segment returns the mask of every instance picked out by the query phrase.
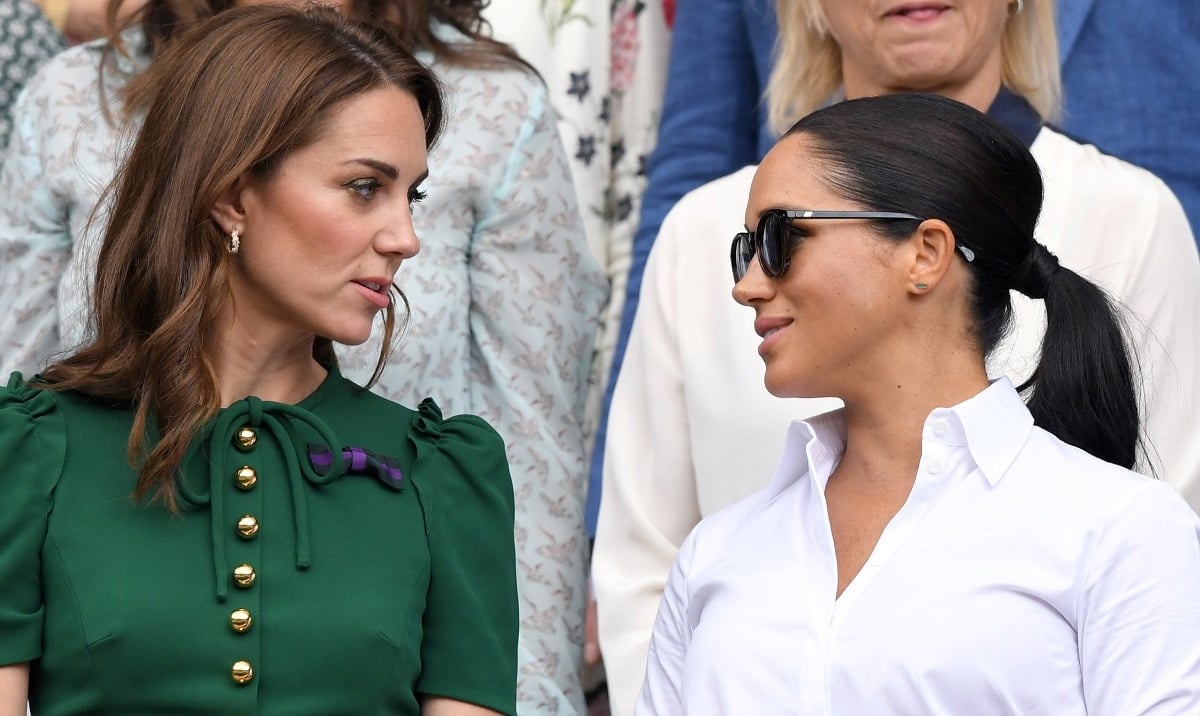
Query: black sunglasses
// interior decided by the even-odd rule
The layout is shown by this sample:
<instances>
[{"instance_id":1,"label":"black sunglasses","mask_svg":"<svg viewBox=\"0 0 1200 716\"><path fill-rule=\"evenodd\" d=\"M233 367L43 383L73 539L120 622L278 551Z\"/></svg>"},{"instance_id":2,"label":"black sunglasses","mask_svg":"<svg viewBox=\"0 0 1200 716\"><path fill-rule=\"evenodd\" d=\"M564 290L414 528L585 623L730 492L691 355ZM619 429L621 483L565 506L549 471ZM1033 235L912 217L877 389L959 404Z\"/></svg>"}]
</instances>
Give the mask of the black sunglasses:
<instances>
[{"instance_id":1,"label":"black sunglasses","mask_svg":"<svg viewBox=\"0 0 1200 716\"><path fill-rule=\"evenodd\" d=\"M741 280L749 269L750 263L756 256L765 275L772 278L779 278L785 275L790 265L790 257L798 239L790 221L798 219L844 219L909 220L922 221L921 217L906 213L870 211L844 211L794 210L774 209L762 213L756 232L742 232L735 235L731 248L731 262L735 283ZM975 253L963 245L958 247L967 261L973 261Z\"/></svg>"}]
</instances>

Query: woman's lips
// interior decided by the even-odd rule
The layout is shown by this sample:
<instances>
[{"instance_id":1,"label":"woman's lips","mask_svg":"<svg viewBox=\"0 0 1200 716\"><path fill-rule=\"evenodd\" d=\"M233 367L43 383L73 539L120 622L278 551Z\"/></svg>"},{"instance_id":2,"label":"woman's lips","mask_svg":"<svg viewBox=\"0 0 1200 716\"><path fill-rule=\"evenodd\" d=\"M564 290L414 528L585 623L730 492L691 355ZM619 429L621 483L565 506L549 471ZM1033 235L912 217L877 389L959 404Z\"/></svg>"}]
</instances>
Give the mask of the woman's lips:
<instances>
[{"instance_id":1,"label":"woman's lips","mask_svg":"<svg viewBox=\"0 0 1200 716\"><path fill-rule=\"evenodd\" d=\"M949 8L945 5L934 3L909 3L890 10L885 14L885 18L892 18L915 23L922 23L937 19Z\"/></svg>"},{"instance_id":2,"label":"woman's lips","mask_svg":"<svg viewBox=\"0 0 1200 716\"><path fill-rule=\"evenodd\" d=\"M780 340L782 335L791 325L793 320L784 318L769 318L766 317L755 320L755 330L757 334L763 338L758 349L759 354L763 355L776 343Z\"/></svg>"},{"instance_id":3,"label":"woman's lips","mask_svg":"<svg viewBox=\"0 0 1200 716\"><path fill-rule=\"evenodd\" d=\"M379 279L352 280L352 284L372 303L379 308L386 308L389 302L388 291L390 287L390 283Z\"/></svg>"}]
</instances>

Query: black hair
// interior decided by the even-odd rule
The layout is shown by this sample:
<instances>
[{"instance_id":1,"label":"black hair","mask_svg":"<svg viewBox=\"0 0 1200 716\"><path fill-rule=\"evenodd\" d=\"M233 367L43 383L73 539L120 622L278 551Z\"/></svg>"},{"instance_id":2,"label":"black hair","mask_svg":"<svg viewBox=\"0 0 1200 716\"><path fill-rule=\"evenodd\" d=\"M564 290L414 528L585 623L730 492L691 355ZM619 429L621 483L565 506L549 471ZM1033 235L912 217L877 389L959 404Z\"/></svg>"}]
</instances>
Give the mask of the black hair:
<instances>
[{"instance_id":1,"label":"black hair","mask_svg":"<svg viewBox=\"0 0 1200 716\"><path fill-rule=\"evenodd\" d=\"M1012 317L1010 289L1044 300L1047 324L1039 365L1021 389L1036 423L1062 440L1105 460L1128 468L1133 466L1139 445L1139 411L1132 362L1116 307L1099 287L1064 266L1033 236L1042 203L1043 187L1038 165L1022 142L1002 125L967 105L933 94L901 93L835 103L800 120L784 135L803 134L828 170L823 179L833 192L870 210L904 212L943 220L952 230L957 244L975 256L969 267L975 337L986 356L1007 333ZM880 234L896 239L909 238L920 221L876 221Z\"/></svg>"}]
</instances>

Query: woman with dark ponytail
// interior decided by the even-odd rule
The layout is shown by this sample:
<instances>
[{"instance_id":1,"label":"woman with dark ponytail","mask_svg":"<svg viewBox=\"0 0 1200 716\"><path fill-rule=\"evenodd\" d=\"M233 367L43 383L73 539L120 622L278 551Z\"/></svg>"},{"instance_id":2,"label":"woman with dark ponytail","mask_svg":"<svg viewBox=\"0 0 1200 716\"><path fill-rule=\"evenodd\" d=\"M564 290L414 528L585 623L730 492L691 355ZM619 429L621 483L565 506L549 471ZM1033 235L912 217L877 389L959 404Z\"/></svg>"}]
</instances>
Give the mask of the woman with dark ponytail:
<instances>
[{"instance_id":1,"label":"woman with dark ponytail","mask_svg":"<svg viewBox=\"0 0 1200 716\"><path fill-rule=\"evenodd\" d=\"M1068 268L1033 238L1043 196L1037 163L1016 136L973 108L935 95L896 94L838 103L804 118L771 150L755 175L746 212L746 230L733 241L734 298L755 311L767 389L781 397L838 396L846 407L790 426L783 460L769 487L705 519L684 542L656 621L638 713L873 714L1200 714L1200 522L1171 485L1131 472L1140 436L1134 369L1117 310L1100 289ZM1040 364L1026 386L988 377L984 360L1010 327L1012 289L1044 302L1047 327Z\"/></svg>"}]
</instances>

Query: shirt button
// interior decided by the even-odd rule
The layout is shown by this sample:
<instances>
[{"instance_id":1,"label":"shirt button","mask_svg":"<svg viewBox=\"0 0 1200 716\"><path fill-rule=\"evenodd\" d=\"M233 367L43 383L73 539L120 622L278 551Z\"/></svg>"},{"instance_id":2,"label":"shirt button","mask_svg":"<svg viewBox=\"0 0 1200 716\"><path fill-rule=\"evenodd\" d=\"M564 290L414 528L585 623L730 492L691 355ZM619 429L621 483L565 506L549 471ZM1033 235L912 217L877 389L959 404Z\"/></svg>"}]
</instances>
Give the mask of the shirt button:
<instances>
[{"instance_id":1,"label":"shirt button","mask_svg":"<svg viewBox=\"0 0 1200 716\"><path fill-rule=\"evenodd\" d=\"M255 445L257 441L257 435L255 429L248 426L244 426L237 431L234 437L234 445L241 451L246 452L252 449Z\"/></svg>"},{"instance_id":2,"label":"shirt button","mask_svg":"<svg viewBox=\"0 0 1200 716\"><path fill-rule=\"evenodd\" d=\"M233 569L233 578L236 586L243 589L249 588L254 582L256 578L256 573L252 566L248 564L242 564Z\"/></svg>"},{"instance_id":3,"label":"shirt button","mask_svg":"<svg viewBox=\"0 0 1200 716\"><path fill-rule=\"evenodd\" d=\"M245 465L237 470L235 477L235 484L242 490L249 490L254 487L258 479L257 474L255 469Z\"/></svg>"},{"instance_id":4,"label":"shirt button","mask_svg":"<svg viewBox=\"0 0 1200 716\"><path fill-rule=\"evenodd\" d=\"M239 684L247 684L253 679L254 673L252 666L248 661L242 660L238 660L231 666L231 676L234 681Z\"/></svg>"},{"instance_id":5,"label":"shirt button","mask_svg":"<svg viewBox=\"0 0 1200 716\"><path fill-rule=\"evenodd\" d=\"M945 436L948 431L948 426L944 420L939 420L935 422L933 427L933 431L936 436L941 437Z\"/></svg>"},{"instance_id":6,"label":"shirt button","mask_svg":"<svg viewBox=\"0 0 1200 716\"><path fill-rule=\"evenodd\" d=\"M260 525L257 519L251 515L245 515L237 521L237 531L240 537L247 540L251 539L258 533Z\"/></svg>"},{"instance_id":7,"label":"shirt button","mask_svg":"<svg viewBox=\"0 0 1200 716\"><path fill-rule=\"evenodd\" d=\"M937 474L941 470L942 466L942 461L938 458L933 458L928 461L926 466L926 470L931 474Z\"/></svg>"},{"instance_id":8,"label":"shirt button","mask_svg":"<svg viewBox=\"0 0 1200 716\"><path fill-rule=\"evenodd\" d=\"M234 631L238 633L243 633L249 630L252 625L252 618L250 612L242 607L233 611L230 616L230 624Z\"/></svg>"}]
</instances>

